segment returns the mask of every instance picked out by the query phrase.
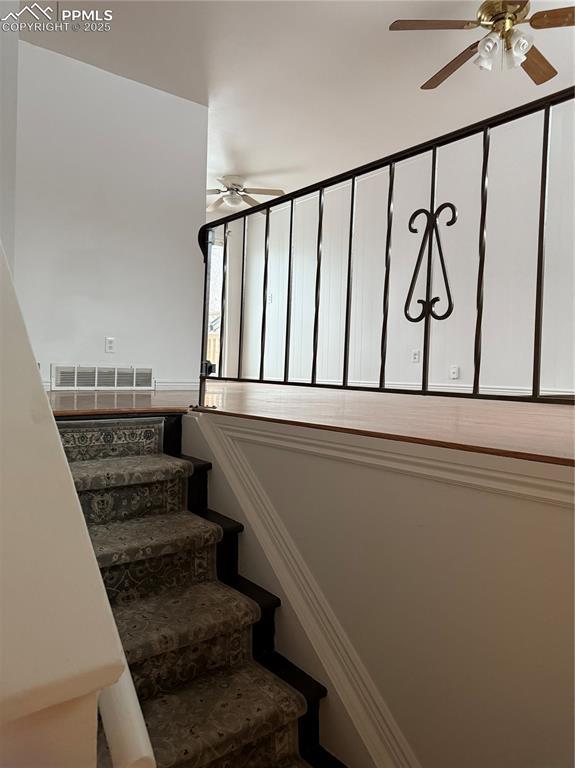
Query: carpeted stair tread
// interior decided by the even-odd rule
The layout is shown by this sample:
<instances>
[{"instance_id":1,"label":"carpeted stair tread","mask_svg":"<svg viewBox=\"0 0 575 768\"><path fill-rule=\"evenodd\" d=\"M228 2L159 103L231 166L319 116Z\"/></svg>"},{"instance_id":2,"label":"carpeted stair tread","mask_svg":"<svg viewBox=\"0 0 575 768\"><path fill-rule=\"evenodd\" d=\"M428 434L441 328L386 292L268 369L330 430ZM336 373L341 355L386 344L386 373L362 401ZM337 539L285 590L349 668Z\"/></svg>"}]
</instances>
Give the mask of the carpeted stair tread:
<instances>
[{"instance_id":1,"label":"carpeted stair tread","mask_svg":"<svg viewBox=\"0 0 575 768\"><path fill-rule=\"evenodd\" d=\"M232 753L208 763L206 768L311 768L310 764L301 759L301 757L292 755L297 751L297 723L293 722L260 740L256 743L248 744ZM113 768L110 754L103 729L101 726L98 730L97 768ZM179 764L178 768L196 768L197 762L193 759Z\"/></svg>"},{"instance_id":2,"label":"carpeted stair tread","mask_svg":"<svg viewBox=\"0 0 575 768\"><path fill-rule=\"evenodd\" d=\"M179 765L194 768L206 766L250 743L254 743L303 715L307 708L303 697L255 662L250 662L233 670L219 670L199 678L188 687L169 695L145 702L142 707L156 759L158 768L171 768Z\"/></svg>"},{"instance_id":3,"label":"carpeted stair tread","mask_svg":"<svg viewBox=\"0 0 575 768\"><path fill-rule=\"evenodd\" d=\"M118 487L162 481L177 476L186 478L193 474L194 467L193 463L183 459L158 453L158 454L118 457L110 457L79 461L73 461L69 464L77 492L97 489Z\"/></svg>"},{"instance_id":4,"label":"carpeted stair tread","mask_svg":"<svg viewBox=\"0 0 575 768\"><path fill-rule=\"evenodd\" d=\"M135 663L155 655L168 652L185 646L198 644L210 639L253 624L260 619L259 605L235 590L217 581L198 584L166 594L156 595L113 608L115 619L128 662Z\"/></svg>"},{"instance_id":5,"label":"carpeted stair tread","mask_svg":"<svg viewBox=\"0 0 575 768\"><path fill-rule=\"evenodd\" d=\"M192 513L184 512L167 514L90 526L89 531L100 568L144 560L187 550L199 550L216 544L222 538L222 530L214 524Z\"/></svg>"},{"instance_id":6,"label":"carpeted stair tread","mask_svg":"<svg viewBox=\"0 0 575 768\"><path fill-rule=\"evenodd\" d=\"M278 598L238 576L238 537L244 526L208 509L207 475L212 464L196 458L178 455L178 424L164 437L164 417L68 421L59 425L64 448L152 744L158 768L306 768L340 764L318 747L319 703L326 692L322 686L274 652L274 613L279 604ZM113 768L101 727L98 736L97 768Z\"/></svg>"},{"instance_id":7,"label":"carpeted stair tread","mask_svg":"<svg viewBox=\"0 0 575 768\"><path fill-rule=\"evenodd\" d=\"M205 768L311 768L308 764L303 762L298 756L298 728L297 721L293 721L287 725L278 729L264 738L245 746L209 763ZM195 761L181 763L177 768L196 768Z\"/></svg>"}]
</instances>

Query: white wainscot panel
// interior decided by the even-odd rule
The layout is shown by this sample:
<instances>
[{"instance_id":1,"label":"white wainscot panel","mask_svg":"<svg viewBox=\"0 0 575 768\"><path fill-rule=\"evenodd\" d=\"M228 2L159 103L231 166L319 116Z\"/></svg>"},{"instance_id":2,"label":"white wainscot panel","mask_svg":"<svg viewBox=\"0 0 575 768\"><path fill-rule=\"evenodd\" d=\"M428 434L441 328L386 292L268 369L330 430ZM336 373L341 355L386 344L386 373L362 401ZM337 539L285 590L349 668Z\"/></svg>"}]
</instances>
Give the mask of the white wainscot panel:
<instances>
[{"instance_id":1,"label":"white wainscot panel","mask_svg":"<svg viewBox=\"0 0 575 768\"><path fill-rule=\"evenodd\" d=\"M381 338L387 228L387 211L389 180L389 169L385 168L357 178L356 185L352 264L352 287L349 360L349 384L363 386L378 386L381 363Z\"/></svg>"},{"instance_id":2,"label":"white wainscot panel","mask_svg":"<svg viewBox=\"0 0 575 768\"><path fill-rule=\"evenodd\" d=\"M315 287L317 256L318 218L319 208L318 195L316 194L296 201L294 208L292 285L291 338L289 361L289 380L296 382L307 382L311 381L313 347L313 331L315 308Z\"/></svg>"},{"instance_id":3,"label":"white wainscot panel","mask_svg":"<svg viewBox=\"0 0 575 768\"><path fill-rule=\"evenodd\" d=\"M421 388L423 349L423 321L418 323L409 322L404 315L404 307L425 229L424 216L419 216L414 225L417 233L409 232L409 222L413 213L420 208L429 209L431 196L431 154L427 153L402 162L396 166L393 199L394 210L392 231L389 294L389 306L386 369L386 385L390 387L411 388ZM425 264L423 264L414 291L411 313L416 316L421 308L417 300L425 297Z\"/></svg>"},{"instance_id":4,"label":"white wainscot panel","mask_svg":"<svg viewBox=\"0 0 575 768\"><path fill-rule=\"evenodd\" d=\"M543 120L541 112L491 130L488 170L488 192L486 226L486 253L485 264L480 389L489 393L495 391L524 394L530 392L533 366L533 342L539 215Z\"/></svg>"},{"instance_id":5,"label":"white wainscot panel","mask_svg":"<svg viewBox=\"0 0 575 768\"><path fill-rule=\"evenodd\" d=\"M289 258L290 204L270 209L267 298L264 379L283 380L284 373L286 329L287 295Z\"/></svg>"},{"instance_id":6,"label":"white wainscot panel","mask_svg":"<svg viewBox=\"0 0 575 768\"><path fill-rule=\"evenodd\" d=\"M351 204L351 181L325 190L322 235L322 256L318 334L317 367L317 379L319 383L342 384L345 338L346 294Z\"/></svg>"},{"instance_id":7,"label":"white wainscot panel","mask_svg":"<svg viewBox=\"0 0 575 768\"><path fill-rule=\"evenodd\" d=\"M482 134L438 148L437 165L436 209L445 202L450 202L456 207L457 219L453 225L445 226L450 214L447 210L439 219L439 230L453 302L453 313L444 320L431 320L429 385L430 389L465 391L471 391L474 377L474 346L476 315L476 294L479 253L479 226L481 210L481 191L483 144ZM440 296L440 300L435 306L435 311L441 315L447 308L446 294L441 271L437 244L434 240L432 297ZM458 378L452 379L449 372L452 366L457 366Z\"/></svg>"},{"instance_id":8,"label":"white wainscot panel","mask_svg":"<svg viewBox=\"0 0 575 768\"><path fill-rule=\"evenodd\" d=\"M574 140L575 132L575 105L572 100L551 108L551 113L545 241L545 263L541 369L541 394L558 395L575 391L575 367L574 362L575 340L575 304L573 294L575 283L575 219L573 213L575 206L574 182L575 174Z\"/></svg>"},{"instance_id":9,"label":"white wainscot panel","mask_svg":"<svg viewBox=\"0 0 575 768\"><path fill-rule=\"evenodd\" d=\"M243 331L242 370L242 378L259 378L260 368L263 295L263 282L265 247L265 217L260 214L249 215L247 223L244 300Z\"/></svg>"},{"instance_id":10,"label":"white wainscot panel","mask_svg":"<svg viewBox=\"0 0 575 768\"><path fill-rule=\"evenodd\" d=\"M243 246L244 220L240 219L230 223L228 227L227 252L226 297L224 325L223 376L237 376L238 370L241 312L242 264Z\"/></svg>"}]
</instances>

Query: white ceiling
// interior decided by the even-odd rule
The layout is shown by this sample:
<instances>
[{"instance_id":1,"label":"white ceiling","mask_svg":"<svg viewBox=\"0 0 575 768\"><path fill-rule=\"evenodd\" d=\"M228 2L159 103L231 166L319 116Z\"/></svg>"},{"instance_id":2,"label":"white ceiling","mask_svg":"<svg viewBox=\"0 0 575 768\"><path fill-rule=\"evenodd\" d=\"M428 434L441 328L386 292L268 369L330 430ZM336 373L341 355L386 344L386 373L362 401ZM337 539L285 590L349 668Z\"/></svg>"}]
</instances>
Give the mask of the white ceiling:
<instances>
[{"instance_id":1,"label":"white ceiling","mask_svg":"<svg viewBox=\"0 0 575 768\"><path fill-rule=\"evenodd\" d=\"M522 70L485 73L469 62L435 91L420 91L419 85L483 33L475 31L388 32L388 26L395 18L474 18L478 2L442 1L298 1L176 1L89 3L89 7L113 7L114 17L110 33L46 33L22 38L102 68L209 106L208 184L213 187L216 176L233 173L247 178L252 186L278 186L292 190L569 86L574 82L575 35L572 29L534 30L537 45L559 71L558 77L537 88ZM532 11L571 4L571 2L532 2Z\"/></svg>"}]
</instances>

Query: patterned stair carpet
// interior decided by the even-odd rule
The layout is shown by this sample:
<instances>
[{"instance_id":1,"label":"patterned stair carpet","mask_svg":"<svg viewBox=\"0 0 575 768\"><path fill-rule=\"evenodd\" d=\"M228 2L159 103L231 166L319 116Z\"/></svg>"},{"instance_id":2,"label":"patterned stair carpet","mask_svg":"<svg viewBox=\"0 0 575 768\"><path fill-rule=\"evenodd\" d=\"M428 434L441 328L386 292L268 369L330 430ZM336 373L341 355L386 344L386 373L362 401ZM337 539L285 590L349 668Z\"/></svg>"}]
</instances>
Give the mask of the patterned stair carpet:
<instances>
[{"instance_id":1,"label":"patterned stair carpet","mask_svg":"<svg viewBox=\"0 0 575 768\"><path fill-rule=\"evenodd\" d=\"M252 659L252 625L260 619L259 605L216 579L216 547L223 529L186 509L188 477L193 473L193 463L163 454L163 419L157 418L139 419L59 422L59 429L107 591L153 745L158 768L302 768L307 765L299 758L297 720L305 713L306 703L301 695ZM112 765L104 738L100 734L98 768Z\"/></svg>"}]
</instances>

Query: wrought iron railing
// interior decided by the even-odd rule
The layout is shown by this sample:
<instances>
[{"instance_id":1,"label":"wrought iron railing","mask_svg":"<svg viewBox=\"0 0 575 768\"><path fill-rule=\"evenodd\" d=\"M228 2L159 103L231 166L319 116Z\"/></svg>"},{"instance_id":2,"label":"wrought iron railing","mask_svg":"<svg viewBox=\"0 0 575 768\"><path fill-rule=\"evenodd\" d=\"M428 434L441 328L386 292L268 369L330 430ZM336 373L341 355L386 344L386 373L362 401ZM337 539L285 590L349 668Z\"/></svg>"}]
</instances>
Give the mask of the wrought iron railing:
<instances>
[{"instance_id":1,"label":"wrought iron railing","mask_svg":"<svg viewBox=\"0 0 575 768\"><path fill-rule=\"evenodd\" d=\"M199 232L199 242L204 256L205 266L200 404L204 404L205 386L208 377L219 380L401 393L564 403L574 403L573 392L545 393L541 387L547 196L550 138L550 118L554 107L575 97L575 88L570 88L512 110L280 197L247 210L243 210L204 225ZM485 264L489 256L486 241L488 222L488 174L492 129L539 112L543 114L538 198L539 202L534 299L533 324L521 326L520 333L532 339L532 370L528 392L483 392L480 379L482 362ZM481 178L477 180L479 190L478 201L479 241L476 246L475 296L476 300L473 347L473 375L467 392L445 387L430 387L430 336L432 325L450 317L458 301L450 286L448 265L441 238L442 227L455 226L458 216L457 201L438 203L436 199L437 149L477 135L481 137ZM423 324L423 351L419 386L406 388L390 385L387 369L390 334L390 266L393 260L394 191L397 164L425 153L431 154L431 174L429 207L415 209L409 220L409 231L421 238L414 264L403 310L405 320ZM378 318L381 328L378 355L379 380L364 386L350 380L350 343L356 227L357 183L365 176L381 169L388 169L387 203L382 210L382 219L386 228L385 247L381 255L385 267L382 291L382 302ZM342 279L345 284L345 300L340 308L344 318L342 338L343 354L340 379L336 382L318 381L318 355L324 239L324 198L326 191L344 183L349 183L349 226L346 245L347 261ZM292 376L290 370L290 351L294 342L292 330L292 311L294 295L294 203L311 195L317 195L317 226L315 232L315 288L313 296L313 326L311 333L311 370L308 381ZM271 213L283 206L289 208L289 225L286 275L282 289L285 293L285 329L283 333L283 375L266 376L266 329L268 318ZM245 278L248 258L247 239L248 219L265 216L262 247L263 271L258 299L260 319L258 375L243 376L246 307ZM226 350L227 310L230 288L228 276L228 243L231 223L241 221L241 284L236 287L239 294L239 308L234 322L239 325L234 343L238 361L226 371ZM217 318L210 316L210 280L212 276L212 252L218 232L220 236L221 256ZM211 329L219 324L218 360L208 360L208 337L214 350ZM441 288L436 296L433 274L434 261ZM446 307L439 311L438 304L443 301Z\"/></svg>"}]
</instances>

